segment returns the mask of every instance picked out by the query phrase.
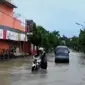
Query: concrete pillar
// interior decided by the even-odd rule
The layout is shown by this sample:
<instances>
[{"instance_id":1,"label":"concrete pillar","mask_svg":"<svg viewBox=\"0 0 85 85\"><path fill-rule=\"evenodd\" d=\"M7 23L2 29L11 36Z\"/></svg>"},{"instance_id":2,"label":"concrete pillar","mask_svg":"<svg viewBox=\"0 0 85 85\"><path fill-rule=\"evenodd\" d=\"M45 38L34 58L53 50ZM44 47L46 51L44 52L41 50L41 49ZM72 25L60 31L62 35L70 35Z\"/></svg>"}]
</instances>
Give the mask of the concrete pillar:
<instances>
[{"instance_id":1,"label":"concrete pillar","mask_svg":"<svg viewBox=\"0 0 85 85\"><path fill-rule=\"evenodd\" d=\"M34 49L34 45L32 43L31 45L31 54L33 54Z\"/></svg>"},{"instance_id":2,"label":"concrete pillar","mask_svg":"<svg viewBox=\"0 0 85 85\"><path fill-rule=\"evenodd\" d=\"M35 53L37 53L37 46L35 46Z\"/></svg>"},{"instance_id":3,"label":"concrete pillar","mask_svg":"<svg viewBox=\"0 0 85 85\"><path fill-rule=\"evenodd\" d=\"M35 50L37 50L37 47L35 45Z\"/></svg>"}]
</instances>

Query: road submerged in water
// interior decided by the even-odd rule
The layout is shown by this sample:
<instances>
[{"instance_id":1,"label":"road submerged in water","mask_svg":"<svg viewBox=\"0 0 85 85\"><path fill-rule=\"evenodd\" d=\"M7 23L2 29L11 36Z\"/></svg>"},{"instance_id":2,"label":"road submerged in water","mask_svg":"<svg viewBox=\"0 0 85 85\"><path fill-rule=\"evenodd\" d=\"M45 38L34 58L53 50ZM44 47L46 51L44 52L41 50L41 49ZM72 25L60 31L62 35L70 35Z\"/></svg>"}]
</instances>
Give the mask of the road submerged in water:
<instances>
[{"instance_id":1,"label":"road submerged in water","mask_svg":"<svg viewBox=\"0 0 85 85\"><path fill-rule=\"evenodd\" d=\"M70 55L70 60L69 64L55 64L54 61L54 56L53 54L49 54L48 57L48 67L47 71L41 70L40 70L37 72L32 73L31 71L31 67L32 59L30 58L26 58L16 59L8 61L0 62L0 85L85 85L85 55L82 53L75 52L71 52Z\"/></svg>"}]
</instances>

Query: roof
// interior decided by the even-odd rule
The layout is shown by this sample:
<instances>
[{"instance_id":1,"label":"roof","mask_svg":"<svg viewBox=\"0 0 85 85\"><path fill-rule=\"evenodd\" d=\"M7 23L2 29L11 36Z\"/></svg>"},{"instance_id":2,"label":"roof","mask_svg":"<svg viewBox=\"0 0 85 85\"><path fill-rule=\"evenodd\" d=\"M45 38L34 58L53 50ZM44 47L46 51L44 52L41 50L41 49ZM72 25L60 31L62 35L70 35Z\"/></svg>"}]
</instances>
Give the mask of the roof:
<instances>
[{"instance_id":1,"label":"roof","mask_svg":"<svg viewBox=\"0 0 85 85\"><path fill-rule=\"evenodd\" d=\"M57 46L57 48L69 48L66 46Z\"/></svg>"},{"instance_id":2,"label":"roof","mask_svg":"<svg viewBox=\"0 0 85 85\"><path fill-rule=\"evenodd\" d=\"M60 49L67 49L70 53L70 49L66 46L57 46L55 50Z\"/></svg>"},{"instance_id":3,"label":"roof","mask_svg":"<svg viewBox=\"0 0 85 85\"><path fill-rule=\"evenodd\" d=\"M8 1L4 0L0 0L0 4L4 4L12 8L17 8L15 5Z\"/></svg>"}]
</instances>

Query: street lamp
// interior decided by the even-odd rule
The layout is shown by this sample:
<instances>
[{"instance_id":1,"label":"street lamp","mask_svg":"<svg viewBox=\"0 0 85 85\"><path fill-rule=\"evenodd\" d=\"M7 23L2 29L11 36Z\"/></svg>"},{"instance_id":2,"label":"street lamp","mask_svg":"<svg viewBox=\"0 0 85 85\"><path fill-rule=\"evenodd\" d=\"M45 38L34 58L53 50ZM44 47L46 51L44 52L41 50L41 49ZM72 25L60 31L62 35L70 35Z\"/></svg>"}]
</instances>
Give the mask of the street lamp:
<instances>
[{"instance_id":1,"label":"street lamp","mask_svg":"<svg viewBox=\"0 0 85 85\"><path fill-rule=\"evenodd\" d=\"M80 26L84 29L85 29L85 26L77 22L74 23ZM84 23L85 23L85 22L84 21Z\"/></svg>"}]
</instances>

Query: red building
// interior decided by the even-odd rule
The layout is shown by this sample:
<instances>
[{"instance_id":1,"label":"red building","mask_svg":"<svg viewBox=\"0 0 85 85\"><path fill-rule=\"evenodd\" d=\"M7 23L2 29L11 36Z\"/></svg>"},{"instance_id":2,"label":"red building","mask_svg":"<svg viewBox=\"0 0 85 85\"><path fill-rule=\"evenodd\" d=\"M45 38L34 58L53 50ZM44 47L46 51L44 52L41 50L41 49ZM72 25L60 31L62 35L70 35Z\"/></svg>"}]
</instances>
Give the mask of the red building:
<instances>
[{"instance_id":1,"label":"red building","mask_svg":"<svg viewBox=\"0 0 85 85\"><path fill-rule=\"evenodd\" d=\"M34 51L33 52L34 49L34 45L32 48L32 45L28 42L27 41L26 31L25 27L25 23L21 22L21 21L14 17L14 8L18 8L16 6L7 0L0 0L0 49L5 49L5 50L13 48L15 48L15 51L19 53L25 52L26 53L33 53Z\"/></svg>"}]
</instances>

